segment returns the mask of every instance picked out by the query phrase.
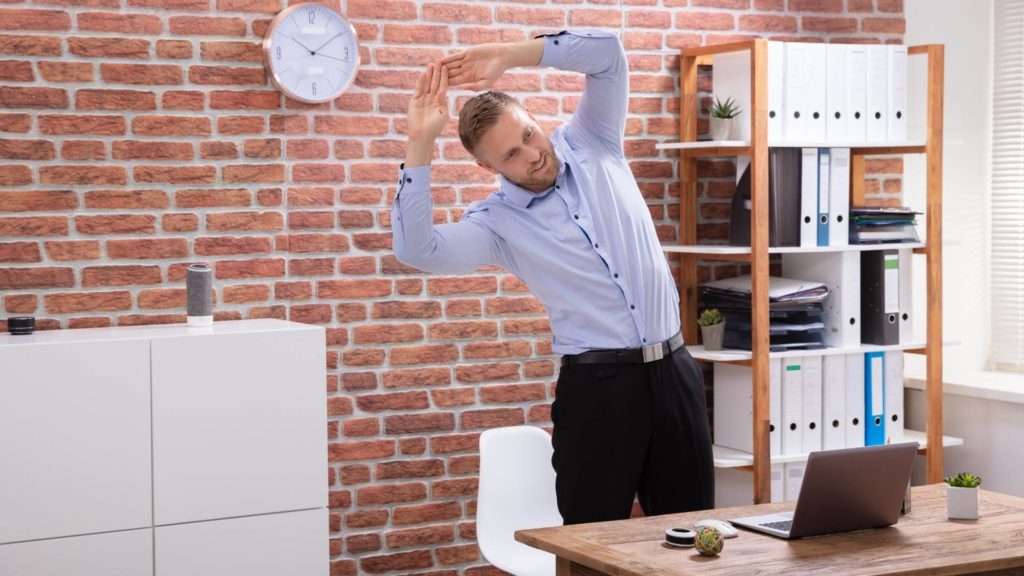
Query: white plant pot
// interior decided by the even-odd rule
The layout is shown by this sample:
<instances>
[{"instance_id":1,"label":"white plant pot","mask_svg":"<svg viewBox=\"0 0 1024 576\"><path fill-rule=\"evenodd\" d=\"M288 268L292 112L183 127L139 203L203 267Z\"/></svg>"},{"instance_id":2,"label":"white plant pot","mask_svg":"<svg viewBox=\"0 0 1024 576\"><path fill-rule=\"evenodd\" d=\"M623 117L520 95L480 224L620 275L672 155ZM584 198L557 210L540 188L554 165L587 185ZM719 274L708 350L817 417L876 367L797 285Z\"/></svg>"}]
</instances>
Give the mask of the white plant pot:
<instances>
[{"instance_id":1,"label":"white plant pot","mask_svg":"<svg viewBox=\"0 0 1024 576\"><path fill-rule=\"evenodd\" d=\"M733 118L724 118L710 117L710 125L711 139L716 141L731 140L733 120Z\"/></svg>"},{"instance_id":2,"label":"white plant pot","mask_svg":"<svg viewBox=\"0 0 1024 576\"><path fill-rule=\"evenodd\" d=\"M978 519L978 508L979 494L977 488L969 488L947 486L947 514L950 519Z\"/></svg>"}]
</instances>

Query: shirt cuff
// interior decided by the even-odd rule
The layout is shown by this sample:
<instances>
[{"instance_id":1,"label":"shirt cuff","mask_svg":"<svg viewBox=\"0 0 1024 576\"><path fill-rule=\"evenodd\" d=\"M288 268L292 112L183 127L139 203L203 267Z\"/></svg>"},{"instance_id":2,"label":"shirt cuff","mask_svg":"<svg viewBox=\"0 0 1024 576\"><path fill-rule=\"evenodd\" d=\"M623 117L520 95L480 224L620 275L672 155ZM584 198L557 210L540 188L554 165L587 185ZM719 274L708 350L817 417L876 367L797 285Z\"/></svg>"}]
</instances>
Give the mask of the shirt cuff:
<instances>
[{"instance_id":1,"label":"shirt cuff","mask_svg":"<svg viewBox=\"0 0 1024 576\"><path fill-rule=\"evenodd\" d=\"M405 169L403 164L399 174L398 190L397 194L401 194L406 189L411 190L413 194L418 190L429 189L431 169L431 164L423 165Z\"/></svg>"},{"instance_id":2,"label":"shirt cuff","mask_svg":"<svg viewBox=\"0 0 1024 576\"><path fill-rule=\"evenodd\" d=\"M575 31L564 30L554 34L539 35L535 38L544 38L545 44L541 59L538 65L564 69L570 54L571 43L585 41L590 38L616 38L617 34L604 30L584 29Z\"/></svg>"}]
</instances>

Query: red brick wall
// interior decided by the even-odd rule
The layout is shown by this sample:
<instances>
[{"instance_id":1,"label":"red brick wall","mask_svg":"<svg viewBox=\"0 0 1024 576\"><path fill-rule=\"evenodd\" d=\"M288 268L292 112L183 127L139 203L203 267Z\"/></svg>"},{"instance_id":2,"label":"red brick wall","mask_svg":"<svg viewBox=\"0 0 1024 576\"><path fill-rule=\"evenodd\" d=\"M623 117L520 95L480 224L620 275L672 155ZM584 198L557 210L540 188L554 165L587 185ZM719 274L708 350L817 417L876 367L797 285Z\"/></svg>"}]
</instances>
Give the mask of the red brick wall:
<instances>
[{"instance_id":1,"label":"red brick wall","mask_svg":"<svg viewBox=\"0 0 1024 576\"><path fill-rule=\"evenodd\" d=\"M364 66L353 89L330 105L310 106L287 101L266 83L258 44L281 0L0 0L0 285L4 315L35 314L44 329L184 321L183 267L192 260L214 264L218 319L274 317L325 325L329 336L327 399L329 409L332 570L336 574L429 570L470 574L488 572L473 540L478 433L491 426L525 423L547 426L556 368L543 311L521 282L497 269L459 278L424 276L399 264L391 254L388 209L404 148L404 109L420 65L453 49L484 41L515 40L569 26L622 27L633 73L627 151L663 237L676 238L676 162L653 145L678 136L677 48L755 36L818 41L901 42L904 26L901 0L751 0L646 0L483 2L356 0L340 3L360 33ZM435 194L438 223L457 218L464 204L489 194L495 181L473 166L451 131L438 150ZM574 73L517 69L498 85L519 95L546 124L555 125L573 111L582 82ZM721 238L733 173L730 160L702 165L702 231ZM899 192L900 161L870 162L869 193Z\"/></svg>"}]
</instances>

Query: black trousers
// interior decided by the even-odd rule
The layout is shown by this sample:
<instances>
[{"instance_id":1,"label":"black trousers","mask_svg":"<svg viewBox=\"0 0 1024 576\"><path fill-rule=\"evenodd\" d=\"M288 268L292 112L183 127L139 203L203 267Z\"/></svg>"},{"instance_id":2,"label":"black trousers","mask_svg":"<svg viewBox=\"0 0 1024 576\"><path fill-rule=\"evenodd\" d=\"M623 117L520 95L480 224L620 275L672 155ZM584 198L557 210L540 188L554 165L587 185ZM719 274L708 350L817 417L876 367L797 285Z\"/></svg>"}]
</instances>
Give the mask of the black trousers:
<instances>
[{"instance_id":1,"label":"black trousers","mask_svg":"<svg viewBox=\"0 0 1024 576\"><path fill-rule=\"evenodd\" d=\"M711 441L702 374L697 361L682 347L660 360L644 364L578 364L562 367L557 384L556 399L552 405L554 465L558 506L565 524L572 524L629 518L635 494L645 514L654 515L714 508L714 474Z\"/></svg>"}]
</instances>

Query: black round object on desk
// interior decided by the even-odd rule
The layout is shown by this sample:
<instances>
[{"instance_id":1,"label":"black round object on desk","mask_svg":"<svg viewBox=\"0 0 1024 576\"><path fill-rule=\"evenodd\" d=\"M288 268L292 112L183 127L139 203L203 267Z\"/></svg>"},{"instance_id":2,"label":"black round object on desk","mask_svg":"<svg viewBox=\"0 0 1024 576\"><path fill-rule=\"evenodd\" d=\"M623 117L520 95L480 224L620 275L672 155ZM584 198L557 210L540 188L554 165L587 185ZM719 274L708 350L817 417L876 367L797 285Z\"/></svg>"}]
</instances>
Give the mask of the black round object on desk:
<instances>
[{"instance_id":1,"label":"black round object on desk","mask_svg":"<svg viewBox=\"0 0 1024 576\"><path fill-rule=\"evenodd\" d=\"M11 334L18 335L25 335L32 334L35 329L35 317L12 317L7 319L8 325L8 330Z\"/></svg>"}]
</instances>

